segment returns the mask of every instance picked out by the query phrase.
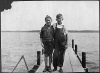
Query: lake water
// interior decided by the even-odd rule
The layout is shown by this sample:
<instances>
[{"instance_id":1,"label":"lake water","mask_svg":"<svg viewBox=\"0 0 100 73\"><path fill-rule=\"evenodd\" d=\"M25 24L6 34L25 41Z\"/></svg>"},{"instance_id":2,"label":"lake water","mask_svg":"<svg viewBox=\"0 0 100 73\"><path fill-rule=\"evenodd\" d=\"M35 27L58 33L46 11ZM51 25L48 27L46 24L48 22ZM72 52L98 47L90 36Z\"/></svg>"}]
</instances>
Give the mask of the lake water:
<instances>
[{"instance_id":1,"label":"lake water","mask_svg":"<svg viewBox=\"0 0 100 73\"><path fill-rule=\"evenodd\" d=\"M28 66L29 70L33 68L32 67L36 64L37 55L37 51L42 49L40 42L39 36L39 32L1 32L1 55L2 59L1 57L2 63L2 72L12 72L12 71L23 54L24 56ZM78 53L81 58L81 52L86 52L86 60L87 66L89 70L89 72L99 72L99 33L97 32L93 33L95 32L74 32L72 33L73 32L69 33L69 46L71 46L72 42L71 42L73 38L74 40L76 45L77 43L78 47ZM25 65L24 60L21 60L21 61L17 67L14 72L26 72L27 69L26 69Z\"/></svg>"}]
</instances>

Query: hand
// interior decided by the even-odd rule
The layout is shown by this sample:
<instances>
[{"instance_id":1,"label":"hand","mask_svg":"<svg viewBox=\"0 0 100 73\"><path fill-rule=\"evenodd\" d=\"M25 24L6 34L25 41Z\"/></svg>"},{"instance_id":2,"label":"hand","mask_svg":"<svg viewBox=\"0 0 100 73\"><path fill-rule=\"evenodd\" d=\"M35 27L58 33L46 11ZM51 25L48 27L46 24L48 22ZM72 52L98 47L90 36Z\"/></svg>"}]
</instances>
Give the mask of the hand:
<instances>
[{"instance_id":1,"label":"hand","mask_svg":"<svg viewBox=\"0 0 100 73\"><path fill-rule=\"evenodd\" d=\"M44 53L44 49L42 49L42 56Z\"/></svg>"},{"instance_id":2,"label":"hand","mask_svg":"<svg viewBox=\"0 0 100 73\"><path fill-rule=\"evenodd\" d=\"M43 42L42 44L41 42L41 46L44 48Z\"/></svg>"},{"instance_id":3,"label":"hand","mask_svg":"<svg viewBox=\"0 0 100 73\"><path fill-rule=\"evenodd\" d=\"M65 45L65 49L69 48L68 47L68 45Z\"/></svg>"}]
</instances>

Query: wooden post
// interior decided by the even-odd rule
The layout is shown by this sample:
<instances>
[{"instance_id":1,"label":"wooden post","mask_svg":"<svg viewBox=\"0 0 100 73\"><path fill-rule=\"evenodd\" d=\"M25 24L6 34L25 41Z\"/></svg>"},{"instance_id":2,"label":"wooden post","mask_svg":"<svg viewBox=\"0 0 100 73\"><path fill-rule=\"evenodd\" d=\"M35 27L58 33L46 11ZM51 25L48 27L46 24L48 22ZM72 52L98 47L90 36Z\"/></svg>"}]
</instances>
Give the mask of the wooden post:
<instances>
[{"instance_id":1,"label":"wooden post","mask_svg":"<svg viewBox=\"0 0 100 73\"><path fill-rule=\"evenodd\" d=\"M77 54L77 45L75 45L75 54Z\"/></svg>"},{"instance_id":2,"label":"wooden post","mask_svg":"<svg viewBox=\"0 0 100 73\"><path fill-rule=\"evenodd\" d=\"M86 68L86 52L82 52L82 64L83 68Z\"/></svg>"},{"instance_id":3,"label":"wooden post","mask_svg":"<svg viewBox=\"0 0 100 73\"><path fill-rule=\"evenodd\" d=\"M72 39L72 47L74 50L74 39Z\"/></svg>"},{"instance_id":4,"label":"wooden post","mask_svg":"<svg viewBox=\"0 0 100 73\"><path fill-rule=\"evenodd\" d=\"M86 68L86 73L88 73L88 68Z\"/></svg>"},{"instance_id":5,"label":"wooden post","mask_svg":"<svg viewBox=\"0 0 100 73\"><path fill-rule=\"evenodd\" d=\"M12 72L13 73L16 68L20 62L23 57L23 54L22 56L16 65Z\"/></svg>"},{"instance_id":6,"label":"wooden post","mask_svg":"<svg viewBox=\"0 0 100 73\"><path fill-rule=\"evenodd\" d=\"M41 53L40 51L37 51L37 65L40 65L40 61Z\"/></svg>"},{"instance_id":7,"label":"wooden post","mask_svg":"<svg viewBox=\"0 0 100 73\"><path fill-rule=\"evenodd\" d=\"M44 53L44 49L42 49L42 56Z\"/></svg>"},{"instance_id":8,"label":"wooden post","mask_svg":"<svg viewBox=\"0 0 100 73\"><path fill-rule=\"evenodd\" d=\"M27 71L29 71L26 61L23 55L23 60L24 60Z\"/></svg>"}]
</instances>

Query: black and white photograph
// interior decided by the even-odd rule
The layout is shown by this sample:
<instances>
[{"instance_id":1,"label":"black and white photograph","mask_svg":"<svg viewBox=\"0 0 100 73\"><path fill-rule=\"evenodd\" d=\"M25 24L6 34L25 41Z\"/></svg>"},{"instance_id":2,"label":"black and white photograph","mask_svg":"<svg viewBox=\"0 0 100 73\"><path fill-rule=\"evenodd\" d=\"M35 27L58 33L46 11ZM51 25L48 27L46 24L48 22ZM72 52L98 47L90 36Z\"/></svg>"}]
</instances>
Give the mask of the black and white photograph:
<instances>
[{"instance_id":1,"label":"black and white photograph","mask_svg":"<svg viewBox=\"0 0 100 73\"><path fill-rule=\"evenodd\" d=\"M12 1L5 1L1 0L2 3L0 11L1 11L1 72L5 72L14 73L16 72L21 73L58 73L77 72L85 72L89 73L94 72L99 72L99 1Z\"/></svg>"}]
</instances>

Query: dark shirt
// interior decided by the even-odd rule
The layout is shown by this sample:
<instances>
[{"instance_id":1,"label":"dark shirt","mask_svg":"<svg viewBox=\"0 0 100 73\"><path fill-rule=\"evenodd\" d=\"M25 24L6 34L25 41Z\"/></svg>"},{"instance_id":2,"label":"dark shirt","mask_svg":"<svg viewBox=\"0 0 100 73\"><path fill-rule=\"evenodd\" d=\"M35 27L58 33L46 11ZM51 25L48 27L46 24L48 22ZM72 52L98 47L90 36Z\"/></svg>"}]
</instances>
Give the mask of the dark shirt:
<instances>
[{"instance_id":1,"label":"dark shirt","mask_svg":"<svg viewBox=\"0 0 100 73\"><path fill-rule=\"evenodd\" d=\"M46 36L52 39L54 38L54 29L52 25L48 26L46 24L41 28L40 37L40 39L41 37L43 41L43 39L47 39L47 38L43 36ZM49 31L46 35L45 32L47 31Z\"/></svg>"}]
</instances>

